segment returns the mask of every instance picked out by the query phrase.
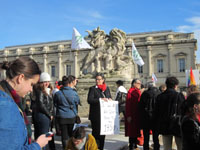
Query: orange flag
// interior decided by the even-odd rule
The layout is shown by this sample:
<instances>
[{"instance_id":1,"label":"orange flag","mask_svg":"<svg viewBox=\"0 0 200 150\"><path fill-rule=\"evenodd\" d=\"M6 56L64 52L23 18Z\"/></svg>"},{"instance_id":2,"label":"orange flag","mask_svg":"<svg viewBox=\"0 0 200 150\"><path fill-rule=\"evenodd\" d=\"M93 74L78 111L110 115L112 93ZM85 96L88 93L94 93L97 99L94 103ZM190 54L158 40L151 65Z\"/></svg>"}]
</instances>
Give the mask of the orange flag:
<instances>
[{"instance_id":1,"label":"orange flag","mask_svg":"<svg viewBox=\"0 0 200 150\"><path fill-rule=\"evenodd\" d=\"M188 81L188 86L191 85L196 85L195 79L192 69L192 68L191 66L190 73Z\"/></svg>"}]
</instances>

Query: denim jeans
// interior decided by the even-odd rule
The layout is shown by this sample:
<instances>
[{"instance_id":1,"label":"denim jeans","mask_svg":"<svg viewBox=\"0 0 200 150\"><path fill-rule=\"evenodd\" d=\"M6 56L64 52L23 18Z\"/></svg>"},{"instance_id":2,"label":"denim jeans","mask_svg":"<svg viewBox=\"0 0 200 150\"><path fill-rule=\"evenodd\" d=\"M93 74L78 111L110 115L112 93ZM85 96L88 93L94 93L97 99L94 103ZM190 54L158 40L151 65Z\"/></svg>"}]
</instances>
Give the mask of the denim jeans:
<instances>
[{"instance_id":1,"label":"denim jeans","mask_svg":"<svg viewBox=\"0 0 200 150\"><path fill-rule=\"evenodd\" d=\"M41 135L46 133L49 132L50 128L50 124L51 122L50 120L45 114L41 113L34 113L34 122L35 136L35 140ZM45 150L47 149L47 146L46 146L42 149Z\"/></svg>"}]
</instances>

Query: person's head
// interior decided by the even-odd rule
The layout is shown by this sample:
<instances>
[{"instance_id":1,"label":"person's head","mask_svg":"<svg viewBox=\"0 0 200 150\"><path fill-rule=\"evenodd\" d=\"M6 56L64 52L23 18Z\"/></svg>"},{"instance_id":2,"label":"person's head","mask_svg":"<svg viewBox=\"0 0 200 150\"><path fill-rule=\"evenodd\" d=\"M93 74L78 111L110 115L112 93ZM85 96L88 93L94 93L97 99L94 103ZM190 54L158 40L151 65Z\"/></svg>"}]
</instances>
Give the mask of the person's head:
<instances>
[{"instance_id":1,"label":"person's head","mask_svg":"<svg viewBox=\"0 0 200 150\"><path fill-rule=\"evenodd\" d=\"M151 81L147 82L147 88L155 87L155 83L156 82Z\"/></svg>"},{"instance_id":2,"label":"person's head","mask_svg":"<svg viewBox=\"0 0 200 150\"><path fill-rule=\"evenodd\" d=\"M168 89L169 88L177 89L179 82L179 81L176 77L172 76L173 77L167 77L166 81L165 82L165 83Z\"/></svg>"},{"instance_id":3,"label":"person's head","mask_svg":"<svg viewBox=\"0 0 200 150\"><path fill-rule=\"evenodd\" d=\"M136 87L134 88L140 89L141 87L141 81L138 79L133 79L131 83L131 87Z\"/></svg>"},{"instance_id":4,"label":"person's head","mask_svg":"<svg viewBox=\"0 0 200 150\"><path fill-rule=\"evenodd\" d=\"M55 85L53 86L57 87L58 85L58 81L55 81Z\"/></svg>"},{"instance_id":5,"label":"person's head","mask_svg":"<svg viewBox=\"0 0 200 150\"><path fill-rule=\"evenodd\" d=\"M50 75L46 72L42 72L44 73L41 73L40 78L40 82L39 80L41 88L44 89L48 88L50 84L51 79Z\"/></svg>"},{"instance_id":6,"label":"person's head","mask_svg":"<svg viewBox=\"0 0 200 150\"><path fill-rule=\"evenodd\" d=\"M198 115L200 115L200 93L193 93L186 98L188 99L184 101L181 108L182 110L182 115L188 115L192 117L194 117Z\"/></svg>"},{"instance_id":7,"label":"person's head","mask_svg":"<svg viewBox=\"0 0 200 150\"><path fill-rule=\"evenodd\" d=\"M86 134L85 127L81 127L83 126L79 127L78 127L73 130L72 137L74 145L76 146L82 143L84 138L86 137Z\"/></svg>"},{"instance_id":8,"label":"person's head","mask_svg":"<svg viewBox=\"0 0 200 150\"><path fill-rule=\"evenodd\" d=\"M180 92L182 93L185 98L187 98L187 92L185 91Z\"/></svg>"},{"instance_id":9,"label":"person's head","mask_svg":"<svg viewBox=\"0 0 200 150\"><path fill-rule=\"evenodd\" d=\"M122 86L123 86L123 81L121 80L120 80L116 81L116 83L117 87Z\"/></svg>"},{"instance_id":10,"label":"person's head","mask_svg":"<svg viewBox=\"0 0 200 150\"><path fill-rule=\"evenodd\" d=\"M96 85L101 85L105 83L105 78L103 73L97 73L95 77L96 81Z\"/></svg>"},{"instance_id":11,"label":"person's head","mask_svg":"<svg viewBox=\"0 0 200 150\"><path fill-rule=\"evenodd\" d=\"M164 92L166 90L166 86L167 85L163 84L160 86L159 87L160 92Z\"/></svg>"},{"instance_id":12,"label":"person's head","mask_svg":"<svg viewBox=\"0 0 200 150\"><path fill-rule=\"evenodd\" d=\"M62 86L62 81L58 81L58 86Z\"/></svg>"},{"instance_id":13,"label":"person's head","mask_svg":"<svg viewBox=\"0 0 200 150\"><path fill-rule=\"evenodd\" d=\"M189 85L191 86L188 86L187 90L187 94L188 96L193 93L195 93L199 91L198 86L194 85Z\"/></svg>"},{"instance_id":14,"label":"person's head","mask_svg":"<svg viewBox=\"0 0 200 150\"><path fill-rule=\"evenodd\" d=\"M63 76L62 78L62 82L63 86L68 86L73 88L74 87L75 87L78 82L77 78L75 76L71 75L70 74L67 78L67 76Z\"/></svg>"},{"instance_id":15,"label":"person's head","mask_svg":"<svg viewBox=\"0 0 200 150\"><path fill-rule=\"evenodd\" d=\"M38 82L41 72L38 65L34 60L29 57L21 57L17 59L10 62L3 62L2 66L0 67L5 70L6 70L6 79L7 81L20 97L24 97L27 93L32 92L32 86Z\"/></svg>"}]
</instances>

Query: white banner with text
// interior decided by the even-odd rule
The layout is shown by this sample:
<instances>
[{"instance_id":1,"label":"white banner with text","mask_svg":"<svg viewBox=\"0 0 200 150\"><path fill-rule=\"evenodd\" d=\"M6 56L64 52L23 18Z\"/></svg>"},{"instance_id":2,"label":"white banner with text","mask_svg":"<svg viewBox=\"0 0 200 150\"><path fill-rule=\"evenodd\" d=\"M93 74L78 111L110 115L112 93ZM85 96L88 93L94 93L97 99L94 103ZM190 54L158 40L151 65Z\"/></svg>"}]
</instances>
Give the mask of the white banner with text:
<instances>
[{"instance_id":1,"label":"white banner with text","mask_svg":"<svg viewBox=\"0 0 200 150\"><path fill-rule=\"evenodd\" d=\"M100 135L108 135L119 134L120 130L119 114L118 107L118 101L115 101L111 100L105 101L100 99L100 103L101 119L101 128Z\"/></svg>"}]
</instances>

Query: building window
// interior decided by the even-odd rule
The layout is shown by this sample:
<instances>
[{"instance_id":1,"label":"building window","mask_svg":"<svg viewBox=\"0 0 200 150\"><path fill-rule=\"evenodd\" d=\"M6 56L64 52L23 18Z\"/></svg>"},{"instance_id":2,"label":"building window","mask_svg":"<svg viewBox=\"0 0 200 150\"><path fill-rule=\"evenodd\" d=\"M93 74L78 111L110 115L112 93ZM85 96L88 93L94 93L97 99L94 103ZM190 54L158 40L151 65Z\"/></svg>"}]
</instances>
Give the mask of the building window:
<instances>
[{"instance_id":1,"label":"building window","mask_svg":"<svg viewBox=\"0 0 200 150\"><path fill-rule=\"evenodd\" d=\"M185 59L184 58L180 58L179 61L179 72L185 72Z\"/></svg>"},{"instance_id":2,"label":"building window","mask_svg":"<svg viewBox=\"0 0 200 150\"><path fill-rule=\"evenodd\" d=\"M86 75L88 73L87 69L83 69L83 74Z\"/></svg>"},{"instance_id":3,"label":"building window","mask_svg":"<svg viewBox=\"0 0 200 150\"><path fill-rule=\"evenodd\" d=\"M163 71L163 60L162 59L158 59L157 62L157 69L158 73L162 73Z\"/></svg>"},{"instance_id":4,"label":"building window","mask_svg":"<svg viewBox=\"0 0 200 150\"><path fill-rule=\"evenodd\" d=\"M143 66L138 65L138 73L143 73Z\"/></svg>"},{"instance_id":5,"label":"building window","mask_svg":"<svg viewBox=\"0 0 200 150\"><path fill-rule=\"evenodd\" d=\"M55 69L55 66L51 66L51 76L54 77L55 77L56 73L55 75L56 72Z\"/></svg>"},{"instance_id":6,"label":"building window","mask_svg":"<svg viewBox=\"0 0 200 150\"><path fill-rule=\"evenodd\" d=\"M67 76L71 75L71 65L66 65L66 74Z\"/></svg>"}]
</instances>

